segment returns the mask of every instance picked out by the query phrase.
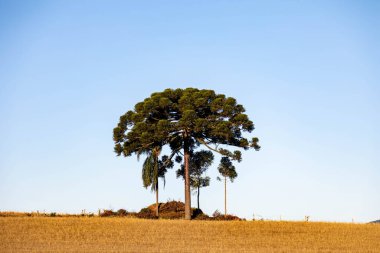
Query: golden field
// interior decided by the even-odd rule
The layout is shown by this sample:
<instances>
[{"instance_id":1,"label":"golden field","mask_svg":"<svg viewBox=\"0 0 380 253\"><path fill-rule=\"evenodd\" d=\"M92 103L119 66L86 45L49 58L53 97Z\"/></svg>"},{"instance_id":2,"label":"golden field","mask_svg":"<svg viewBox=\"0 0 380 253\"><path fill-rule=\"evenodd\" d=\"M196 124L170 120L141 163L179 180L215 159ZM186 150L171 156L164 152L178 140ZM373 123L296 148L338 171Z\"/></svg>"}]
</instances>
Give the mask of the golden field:
<instances>
[{"instance_id":1,"label":"golden field","mask_svg":"<svg viewBox=\"0 0 380 253\"><path fill-rule=\"evenodd\" d=\"M309 252L380 252L380 224L319 223L313 222L228 221L196 221L174 220L149 220L126 218L73 217L0 217L0 252L125 252Z\"/></svg>"}]
</instances>

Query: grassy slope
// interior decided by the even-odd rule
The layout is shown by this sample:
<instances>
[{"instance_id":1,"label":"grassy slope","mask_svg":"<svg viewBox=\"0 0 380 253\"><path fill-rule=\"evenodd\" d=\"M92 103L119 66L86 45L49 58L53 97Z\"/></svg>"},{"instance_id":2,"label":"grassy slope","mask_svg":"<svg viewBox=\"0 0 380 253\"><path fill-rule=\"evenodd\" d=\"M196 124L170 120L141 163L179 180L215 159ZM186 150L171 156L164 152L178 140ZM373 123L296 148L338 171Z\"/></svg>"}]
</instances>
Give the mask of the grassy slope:
<instances>
[{"instance_id":1,"label":"grassy slope","mask_svg":"<svg viewBox=\"0 0 380 253\"><path fill-rule=\"evenodd\" d=\"M0 222L0 252L380 252L380 226L376 224L359 224L286 222L218 221L153 220L143 220L123 218L101 218L95 217L89 218L69 217L59 218L37 217L1 217Z\"/></svg>"}]
</instances>

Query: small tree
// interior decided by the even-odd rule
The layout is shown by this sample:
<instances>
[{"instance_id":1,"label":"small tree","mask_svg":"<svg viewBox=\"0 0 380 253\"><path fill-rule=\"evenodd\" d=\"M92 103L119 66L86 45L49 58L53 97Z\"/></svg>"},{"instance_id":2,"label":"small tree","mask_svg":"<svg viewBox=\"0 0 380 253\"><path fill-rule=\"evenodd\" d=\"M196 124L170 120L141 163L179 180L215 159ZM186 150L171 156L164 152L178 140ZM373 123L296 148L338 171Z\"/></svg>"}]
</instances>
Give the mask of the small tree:
<instances>
[{"instance_id":1,"label":"small tree","mask_svg":"<svg viewBox=\"0 0 380 253\"><path fill-rule=\"evenodd\" d=\"M191 188L197 192L197 208L200 209L199 199L200 197L200 188L209 186L210 182L210 177L206 176L203 176L204 173L211 165L213 161L214 157L213 153L210 151L201 150L190 155L190 166L189 164L190 171L190 184ZM180 177L184 178L185 168L183 164L180 169L177 170L177 178Z\"/></svg>"},{"instance_id":2,"label":"small tree","mask_svg":"<svg viewBox=\"0 0 380 253\"><path fill-rule=\"evenodd\" d=\"M229 178L231 182L237 177L237 173L234 166L231 161L228 157L223 157L222 156L221 161L218 167L219 172L224 178L224 201L225 215L227 215L227 178ZM220 181L222 180L218 177L217 179Z\"/></svg>"},{"instance_id":3,"label":"small tree","mask_svg":"<svg viewBox=\"0 0 380 253\"><path fill-rule=\"evenodd\" d=\"M143 164L142 171L142 178L144 187L147 188L151 185L151 191L156 193L156 216L159 217L159 180L157 179L162 178L165 186L165 175L167 171L167 168L172 168L173 164L169 159L168 161L168 156L163 156L161 160L159 160L159 155L161 151L159 147L157 147L150 151Z\"/></svg>"}]
</instances>

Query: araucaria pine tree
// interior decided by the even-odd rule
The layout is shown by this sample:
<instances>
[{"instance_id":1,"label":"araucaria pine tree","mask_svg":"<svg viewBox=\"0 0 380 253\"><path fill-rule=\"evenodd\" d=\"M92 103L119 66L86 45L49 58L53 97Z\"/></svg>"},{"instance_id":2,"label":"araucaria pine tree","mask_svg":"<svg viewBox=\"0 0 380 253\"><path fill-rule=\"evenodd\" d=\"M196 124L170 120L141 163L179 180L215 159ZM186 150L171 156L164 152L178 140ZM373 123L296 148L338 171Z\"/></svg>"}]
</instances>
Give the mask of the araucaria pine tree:
<instances>
[{"instance_id":1,"label":"araucaria pine tree","mask_svg":"<svg viewBox=\"0 0 380 253\"><path fill-rule=\"evenodd\" d=\"M218 168L219 173L224 177L224 214L227 215L227 178L229 178L231 182L237 177L237 173L235 167L232 163L230 159L227 157L222 157L219 165ZM221 179L218 177L217 179L220 181Z\"/></svg>"},{"instance_id":2,"label":"araucaria pine tree","mask_svg":"<svg viewBox=\"0 0 380 253\"><path fill-rule=\"evenodd\" d=\"M251 148L259 151L258 138L249 139L243 136L243 132L251 133L255 126L245 113L244 107L237 103L235 99L221 94L217 94L212 90L201 90L193 88L185 89L167 89L162 92L154 93L143 101L136 104L134 109L121 116L118 125L114 129L115 152L119 155L129 156L133 154L139 155L156 147L170 146L171 152L167 159L167 163L182 150L184 158L185 208L185 219L191 219L190 171L189 167L190 157L196 147L203 146L233 160L241 162L241 154L239 150L230 151L226 147L233 147L247 150Z\"/></svg>"}]
</instances>

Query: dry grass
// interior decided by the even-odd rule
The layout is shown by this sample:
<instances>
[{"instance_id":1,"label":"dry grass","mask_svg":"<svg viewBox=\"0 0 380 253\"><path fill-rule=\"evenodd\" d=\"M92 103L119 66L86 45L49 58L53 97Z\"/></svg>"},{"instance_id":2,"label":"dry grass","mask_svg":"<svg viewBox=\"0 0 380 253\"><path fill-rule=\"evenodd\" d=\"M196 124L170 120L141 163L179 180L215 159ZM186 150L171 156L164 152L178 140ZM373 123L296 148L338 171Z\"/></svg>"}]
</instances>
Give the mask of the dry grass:
<instances>
[{"instance_id":1,"label":"dry grass","mask_svg":"<svg viewBox=\"0 0 380 253\"><path fill-rule=\"evenodd\" d=\"M77 217L1 217L0 222L0 252L7 252L162 252L334 252L380 252L380 224L359 224L296 222L208 221L160 220L148 220L121 218Z\"/></svg>"}]
</instances>

